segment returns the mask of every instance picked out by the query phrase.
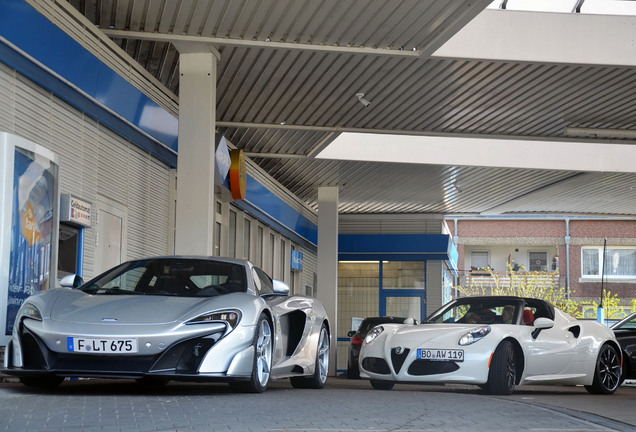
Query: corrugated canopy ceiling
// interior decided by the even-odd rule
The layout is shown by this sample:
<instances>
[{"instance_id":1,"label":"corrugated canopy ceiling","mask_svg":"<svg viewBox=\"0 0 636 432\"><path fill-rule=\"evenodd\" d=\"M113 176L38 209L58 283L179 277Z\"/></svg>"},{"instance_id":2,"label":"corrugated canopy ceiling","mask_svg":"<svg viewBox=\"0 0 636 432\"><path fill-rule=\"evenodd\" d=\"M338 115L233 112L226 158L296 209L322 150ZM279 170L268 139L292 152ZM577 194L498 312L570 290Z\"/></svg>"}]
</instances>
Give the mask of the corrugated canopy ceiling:
<instances>
[{"instance_id":1,"label":"corrugated canopy ceiling","mask_svg":"<svg viewBox=\"0 0 636 432\"><path fill-rule=\"evenodd\" d=\"M315 154L343 131L501 138L563 139L565 127L636 130L636 68L629 66L616 66L457 59L432 57L433 53L488 6L491 1L403 0L372 1L362 0L72 0L68 1L173 93L179 95L178 53L171 40L193 40L212 44L220 53L217 84L217 127L234 145L244 150L260 167L311 207L317 209L317 186L340 186L340 213L436 213L440 214L559 213L636 215L636 174L419 164L324 160L315 158ZM358 101L357 92L372 102L366 107Z\"/></svg>"}]
</instances>

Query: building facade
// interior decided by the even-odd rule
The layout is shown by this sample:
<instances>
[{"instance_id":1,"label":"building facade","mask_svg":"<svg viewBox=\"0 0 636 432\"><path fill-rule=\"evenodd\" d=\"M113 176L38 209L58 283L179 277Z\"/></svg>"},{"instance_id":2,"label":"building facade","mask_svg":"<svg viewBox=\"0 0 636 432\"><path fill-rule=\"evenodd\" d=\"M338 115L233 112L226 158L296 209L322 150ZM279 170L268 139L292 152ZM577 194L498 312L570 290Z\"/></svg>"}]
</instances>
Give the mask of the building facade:
<instances>
[{"instance_id":1,"label":"building facade","mask_svg":"<svg viewBox=\"0 0 636 432\"><path fill-rule=\"evenodd\" d=\"M567 297L585 304L600 303L601 288L605 294L618 298L625 310L621 314L631 311L636 293L636 220L577 217L451 218L447 222L454 227L458 251L459 285L468 285L477 277L485 277L490 273L503 274L511 270L526 272L536 272L554 278L555 285L566 293ZM589 306L583 306L586 318L595 315L595 309Z\"/></svg>"}]
</instances>

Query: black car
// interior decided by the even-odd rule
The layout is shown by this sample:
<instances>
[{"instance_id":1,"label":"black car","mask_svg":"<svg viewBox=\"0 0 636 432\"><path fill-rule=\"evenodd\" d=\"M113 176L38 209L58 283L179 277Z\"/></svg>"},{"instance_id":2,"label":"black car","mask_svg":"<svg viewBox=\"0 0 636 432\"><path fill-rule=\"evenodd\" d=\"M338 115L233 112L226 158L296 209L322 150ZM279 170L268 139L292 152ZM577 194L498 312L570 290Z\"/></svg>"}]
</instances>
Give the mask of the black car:
<instances>
[{"instance_id":1,"label":"black car","mask_svg":"<svg viewBox=\"0 0 636 432\"><path fill-rule=\"evenodd\" d=\"M372 328L378 325L386 323L394 323L401 324L410 318L399 317L384 316L380 317L369 317L364 319L360 325L357 331L351 331L347 333L347 336L352 338L349 348L349 353L347 371L347 378L359 378L359 368L358 364L360 349L366 335Z\"/></svg>"},{"instance_id":2,"label":"black car","mask_svg":"<svg viewBox=\"0 0 636 432\"><path fill-rule=\"evenodd\" d=\"M636 313L633 313L611 327L620 345L623 352L623 372L622 379L636 379Z\"/></svg>"}]
</instances>

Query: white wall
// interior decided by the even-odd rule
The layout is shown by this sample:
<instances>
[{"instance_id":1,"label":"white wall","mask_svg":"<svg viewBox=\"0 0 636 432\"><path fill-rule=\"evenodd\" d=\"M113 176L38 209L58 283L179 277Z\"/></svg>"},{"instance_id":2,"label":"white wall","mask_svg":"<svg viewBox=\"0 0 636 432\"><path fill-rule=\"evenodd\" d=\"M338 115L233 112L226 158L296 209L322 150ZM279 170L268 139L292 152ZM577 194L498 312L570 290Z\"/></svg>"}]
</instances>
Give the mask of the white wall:
<instances>
[{"instance_id":1,"label":"white wall","mask_svg":"<svg viewBox=\"0 0 636 432\"><path fill-rule=\"evenodd\" d=\"M136 145L116 134L0 62L0 130L21 136L51 150L60 157L60 193L69 193L95 204L99 196L116 203L126 210L127 216L127 234L124 248L127 253L122 259L130 259L143 256L168 254L170 199L170 174L168 166L140 149ZM85 230L84 278L94 277L95 225Z\"/></svg>"}]
</instances>

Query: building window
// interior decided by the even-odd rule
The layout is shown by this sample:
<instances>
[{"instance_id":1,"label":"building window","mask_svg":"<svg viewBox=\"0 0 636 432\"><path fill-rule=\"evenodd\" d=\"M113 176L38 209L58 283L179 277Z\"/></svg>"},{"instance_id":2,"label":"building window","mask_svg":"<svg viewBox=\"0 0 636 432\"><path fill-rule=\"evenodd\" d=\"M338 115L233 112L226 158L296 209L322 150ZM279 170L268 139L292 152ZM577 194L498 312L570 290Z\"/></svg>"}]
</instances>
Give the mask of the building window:
<instances>
[{"instance_id":1,"label":"building window","mask_svg":"<svg viewBox=\"0 0 636 432\"><path fill-rule=\"evenodd\" d=\"M529 252L529 271L533 272L548 271L547 260L547 252Z\"/></svg>"},{"instance_id":2,"label":"building window","mask_svg":"<svg viewBox=\"0 0 636 432\"><path fill-rule=\"evenodd\" d=\"M484 269L488 268L490 266L489 261L489 251L471 251L471 270L475 270Z\"/></svg>"},{"instance_id":3,"label":"building window","mask_svg":"<svg viewBox=\"0 0 636 432\"><path fill-rule=\"evenodd\" d=\"M243 258L251 260L252 256L251 255L251 222L249 219L245 219L244 222L244 251Z\"/></svg>"},{"instance_id":4,"label":"building window","mask_svg":"<svg viewBox=\"0 0 636 432\"><path fill-rule=\"evenodd\" d=\"M276 277L274 272L275 268L274 262L275 264L275 235L270 233L269 240L269 245L270 249L269 256L270 260L270 264L269 268L271 276L272 278Z\"/></svg>"},{"instance_id":5,"label":"building window","mask_svg":"<svg viewBox=\"0 0 636 432\"><path fill-rule=\"evenodd\" d=\"M228 256L235 258L236 256L237 232L236 228L237 220L237 215L235 211L230 210L229 215L229 233Z\"/></svg>"},{"instance_id":6,"label":"building window","mask_svg":"<svg viewBox=\"0 0 636 432\"><path fill-rule=\"evenodd\" d=\"M279 265L280 271L279 276L282 281L284 278L285 272L286 259L285 248L286 250L285 240L281 238L280 247L280 267Z\"/></svg>"},{"instance_id":7,"label":"building window","mask_svg":"<svg viewBox=\"0 0 636 432\"><path fill-rule=\"evenodd\" d=\"M257 244L255 249L256 253L257 254L255 258L256 262L256 265L262 268L263 267L264 243L264 228L259 226L257 232L258 233L257 238Z\"/></svg>"},{"instance_id":8,"label":"building window","mask_svg":"<svg viewBox=\"0 0 636 432\"><path fill-rule=\"evenodd\" d=\"M605 257L603 255L603 247L582 247L582 277L591 277L604 275L609 278L616 278L627 277L632 278L636 277L636 248L606 248ZM605 261L605 267L602 266Z\"/></svg>"},{"instance_id":9,"label":"building window","mask_svg":"<svg viewBox=\"0 0 636 432\"><path fill-rule=\"evenodd\" d=\"M216 256L221 256L222 251L221 250L221 238L223 226L223 220L222 211L223 207L221 202L217 201L216 204L215 227L214 228L214 236L213 240L214 244L213 255Z\"/></svg>"},{"instance_id":10,"label":"building window","mask_svg":"<svg viewBox=\"0 0 636 432\"><path fill-rule=\"evenodd\" d=\"M290 280L289 278L290 293L294 294L296 293L295 289L296 281L295 282L296 277L295 272L292 267L293 266L291 262L294 258L290 258L290 265L289 270ZM297 250L296 249L294 245L291 245L291 251L290 255L293 256L293 251Z\"/></svg>"},{"instance_id":11,"label":"building window","mask_svg":"<svg viewBox=\"0 0 636 432\"><path fill-rule=\"evenodd\" d=\"M220 222L216 222L215 226L214 241L214 256L220 256L221 254L221 241L222 225Z\"/></svg>"}]
</instances>

